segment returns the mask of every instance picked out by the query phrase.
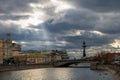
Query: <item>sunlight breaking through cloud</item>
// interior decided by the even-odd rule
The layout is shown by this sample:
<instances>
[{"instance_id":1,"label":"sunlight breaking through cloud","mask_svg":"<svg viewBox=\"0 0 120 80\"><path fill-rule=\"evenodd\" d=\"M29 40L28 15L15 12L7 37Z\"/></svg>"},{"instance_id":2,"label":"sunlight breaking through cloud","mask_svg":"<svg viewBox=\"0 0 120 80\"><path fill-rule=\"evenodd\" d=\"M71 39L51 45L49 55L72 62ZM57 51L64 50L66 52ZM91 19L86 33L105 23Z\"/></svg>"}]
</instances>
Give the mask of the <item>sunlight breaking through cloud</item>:
<instances>
[{"instance_id":1,"label":"sunlight breaking through cloud","mask_svg":"<svg viewBox=\"0 0 120 80\"><path fill-rule=\"evenodd\" d=\"M109 44L112 46L116 48L120 48L120 40L116 39L115 39L113 43Z\"/></svg>"},{"instance_id":2,"label":"sunlight breaking through cloud","mask_svg":"<svg viewBox=\"0 0 120 80\"><path fill-rule=\"evenodd\" d=\"M74 8L73 6L65 2L58 0L51 0L52 4L55 6L56 6L55 14L56 13L58 13L62 11Z\"/></svg>"},{"instance_id":3,"label":"sunlight breaking through cloud","mask_svg":"<svg viewBox=\"0 0 120 80\"><path fill-rule=\"evenodd\" d=\"M23 44L24 49L40 49L43 47L47 47L51 49L82 49L82 41L86 39L87 47L88 48L94 47L98 48L101 47L100 50L105 48L102 47L105 46L115 48L120 45L119 44L120 26L119 28L120 22L120 8L119 1L114 1L110 0L104 1L108 3L106 5L100 4L104 2L103 0L98 0L94 3L94 0L90 1L91 0L26 0L22 1L12 0L4 1L6 0L0 0L0 38L5 38L4 35L5 34L9 32L13 37L14 41L18 42L22 42L20 43ZM94 6L93 3L95 4Z\"/></svg>"}]
</instances>

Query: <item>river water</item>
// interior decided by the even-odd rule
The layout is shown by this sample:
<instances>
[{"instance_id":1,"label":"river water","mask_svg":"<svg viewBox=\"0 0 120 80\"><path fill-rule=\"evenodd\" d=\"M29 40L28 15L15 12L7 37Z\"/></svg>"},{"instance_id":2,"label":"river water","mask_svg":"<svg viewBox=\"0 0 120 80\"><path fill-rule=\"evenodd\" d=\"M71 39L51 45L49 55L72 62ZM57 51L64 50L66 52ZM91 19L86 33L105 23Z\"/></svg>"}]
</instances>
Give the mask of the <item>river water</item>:
<instances>
[{"instance_id":1,"label":"river water","mask_svg":"<svg viewBox=\"0 0 120 80\"><path fill-rule=\"evenodd\" d=\"M42 68L40 69L24 70L18 71L2 72L0 74L0 80L114 80L114 79L111 73L106 71L95 71L91 70L88 68Z\"/></svg>"}]
</instances>

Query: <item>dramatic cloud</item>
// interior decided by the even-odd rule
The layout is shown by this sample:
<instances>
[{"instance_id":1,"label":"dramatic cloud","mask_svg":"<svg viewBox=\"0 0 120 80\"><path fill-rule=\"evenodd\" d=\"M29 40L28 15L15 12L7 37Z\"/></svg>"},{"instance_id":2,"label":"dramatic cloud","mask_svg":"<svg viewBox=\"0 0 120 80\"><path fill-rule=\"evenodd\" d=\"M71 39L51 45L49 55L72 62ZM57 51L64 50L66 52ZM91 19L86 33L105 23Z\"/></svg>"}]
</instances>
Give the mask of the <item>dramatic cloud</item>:
<instances>
[{"instance_id":1,"label":"dramatic cloud","mask_svg":"<svg viewBox=\"0 0 120 80\"><path fill-rule=\"evenodd\" d=\"M51 50L52 49L61 49L66 50L64 49L76 51L81 51L82 47L82 41L86 41L87 48L89 52L92 51L96 51L101 50L106 48L104 47L109 47L110 49L114 47L118 47L120 40L119 42L120 36L119 38L120 32L119 33L120 27L119 28L120 23L120 17L119 8L120 10L119 1L117 0L66 0L26 0L22 1L18 0L0 0L0 38L6 39L5 38L5 34L7 33L11 33L12 37L13 40L21 44L23 50L35 49L36 50L47 49ZM92 49L94 48L99 48L97 49Z\"/></svg>"},{"instance_id":2,"label":"dramatic cloud","mask_svg":"<svg viewBox=\"0 0 120 80\"><path fill-rule=\"evenodd\" d=\"M17 13L21 12L19 13L30 11L32 10L28 7L29 3L35 2L36 3L40 1L36 0L32 1L34 0L26 0L22 1L18 0L8 0L10 1L6 0L0 0L0 13L9 13L7 14L12 13Z\"/></svg>"},{"instance_id":3,"label":"dramatic cloud","mask_svg":"<svg viewBox=\"0 0 120 80\"><path fill-rule=\"evenodd\" d=\"M67 1L76 6L77 4L77 7L81 7L89 9L100 12L109 12L113 11L117 12L120 11L120 7L119 3L120 1L118 0L69 0L71 1L68 0Z\"/></svg>"}]
</instances>

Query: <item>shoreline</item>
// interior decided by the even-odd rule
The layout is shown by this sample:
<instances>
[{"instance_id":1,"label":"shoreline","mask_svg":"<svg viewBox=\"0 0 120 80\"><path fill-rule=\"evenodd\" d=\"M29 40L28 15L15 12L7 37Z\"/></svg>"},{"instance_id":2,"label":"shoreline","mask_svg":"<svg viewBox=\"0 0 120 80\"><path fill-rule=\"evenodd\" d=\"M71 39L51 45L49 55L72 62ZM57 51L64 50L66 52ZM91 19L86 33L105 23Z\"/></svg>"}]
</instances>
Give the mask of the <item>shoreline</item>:
<instances>
[{"instance_id":1,"label":"shoreline","mask_svg":"<svg viewBox=\"0 0 120 80\"><path fill-rule=\"evenodd\" d=\"M120 67L115 65L97 65L97 69L100 70L106 70L112 73L112 74L115 79L116 80L120 80L120 68L119 70Z\"/></svg>"},{"instance_id":2,"label":"shoreline","mask_svg":"<svg viewBox=\"0 0 120 80\"><path fill-rule=\"evenodd\" d=\"M84 66L80 67L54 67L53 65L49 65L43 64L45 65L36 64L38 65L15 65L17 66L13 65L6 65L0 66L0 72L14 71L25 70L35 69L46 68L89 68L92 66L82 67ZM113 76L115 79L116 80L120 80L120 67L115 65L96 65L96 68L93 70L103 70L111 72ZM95 67L94 65L93 67ZM92 70L92 69L91 68L91 70Z\"/></svg>"},{"instance_id":3,"label":"shoreline","mask_svg":"<svg viewBox=\"0 0 120 80\"><path fill-rule=\"evenodd\" d=\"M2 65L4 66L0 66L0 72L12 71L25 70L33 69L46 68L52 68L54 66L50 65L18 65L20 66L16 65L17 66L13 65Z\"/></svg>"}]
</instances>

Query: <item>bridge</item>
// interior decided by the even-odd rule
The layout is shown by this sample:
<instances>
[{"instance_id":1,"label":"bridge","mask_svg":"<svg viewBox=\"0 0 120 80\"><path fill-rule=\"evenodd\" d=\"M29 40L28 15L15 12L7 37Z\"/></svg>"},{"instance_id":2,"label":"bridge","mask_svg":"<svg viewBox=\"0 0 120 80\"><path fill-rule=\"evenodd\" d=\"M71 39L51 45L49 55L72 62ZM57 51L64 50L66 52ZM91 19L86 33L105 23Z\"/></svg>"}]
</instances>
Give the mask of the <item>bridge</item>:
<instances>
[{"instance_id":1,"label":"bridge","mask_svg":"<svg viewBox=\"0 0 120 80\"><path fill-rule=\"evenodd\" d=\"M84 63L88 63L92 62L84 59L80 59L68 60L55 60L56 53L53 52L51 55L51 62L49 63L35 64L21 64L23 65L19 64L12 64L8 65L10 64L4 65L5 64L0 64L0 71L7 71L20 70L33 69L40 68L44 68L57 67L68 67L72 64ZM86 51L85 53L86 44L84 40L83 45L83 57L87 56L86 55Z\"/></svg>"},{"instance_id":2,"label":"bridge","mask_svg":"<svg viewBox=\"0 0 120 80\"><path fill-rule=\"evenodd\" d=\"M67 67L72 64L82 63L87 62L89 63L90 61L84 59L80 59L68 60L61 60L55 61L55 59L56 53L52 53L52 60L51 61L54 66L61 67ZM86 43L87 42L83 41L83 46L82 44L83 50L83 58L86 57Z\"/></svg>"},{"instance_id":3,"label":"bridge","mask_svg":"<svg viewBox=\"0 0 120 80\"><path fill-rule=\"evenodd\" d=\"M89 63L94 61L90 61L83 59L77 59L75 60L63 60L55 61L53 65L56 67L68 67L73 64L85 63Z\"/></svg>"},{"instance_id":4,"label":"bridge","mask_svg":"<svg viewBox=\"0 0 120 80\"><path fill-rule=\"evenodd\" d=\"M70 67L68 66L72 64L85 63L89 63L92 61L88 61L83 59L79 59L75 60L64 60L54 61L53 63L49 63L35 64L12 64L8 65L0 64L0 72L3 71L13 71L20 70L33 69L46 68L60 67Z\"/></svg>"}]
</instances>

